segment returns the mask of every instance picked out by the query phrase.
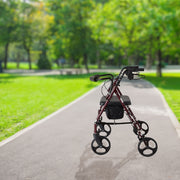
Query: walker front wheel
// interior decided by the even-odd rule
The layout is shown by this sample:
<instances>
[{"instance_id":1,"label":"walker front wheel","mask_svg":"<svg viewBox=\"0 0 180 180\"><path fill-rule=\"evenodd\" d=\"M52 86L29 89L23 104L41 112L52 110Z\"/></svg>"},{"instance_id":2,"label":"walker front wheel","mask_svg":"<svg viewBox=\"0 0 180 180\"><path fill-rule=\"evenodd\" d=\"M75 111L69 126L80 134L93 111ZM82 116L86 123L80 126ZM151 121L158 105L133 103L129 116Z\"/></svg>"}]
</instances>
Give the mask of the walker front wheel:
<instances>
[{"instance_id":1,"label":"walker front wheel","mask_svg":"<svg viewBox=\"0 0 180 180\"><path fill-rule=\"evenodd\" d=\"M143 138L139 141L138 148L139 153L144 156L149 157L155 154L158 148L157 142L153 139L149 137L145 137Z\"/></svg>"},{"instance_id":2,"label":"walker front wheel","mask_svg":"<svg viewBox=\"0 0 180 180\"><path fill-rule=\"evenodd\" d=\"M97 142L96 139L93 139L92 144L91 142L91 147L94 152L99 155L103 155L107 153L110 149L111 148L111 144L108 138L104 137L99 137L100 143Z\"/></svg>"}]
</instances>

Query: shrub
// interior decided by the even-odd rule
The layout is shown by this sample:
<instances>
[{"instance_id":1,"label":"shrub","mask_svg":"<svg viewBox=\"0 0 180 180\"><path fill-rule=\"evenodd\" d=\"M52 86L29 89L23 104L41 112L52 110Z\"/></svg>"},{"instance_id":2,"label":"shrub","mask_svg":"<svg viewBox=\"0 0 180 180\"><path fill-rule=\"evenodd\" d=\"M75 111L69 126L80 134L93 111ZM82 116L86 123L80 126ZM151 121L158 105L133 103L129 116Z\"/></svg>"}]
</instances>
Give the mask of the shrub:
<instances>
[{"instance_id":1,"label":"shrub","mask_svg":"<svg viewBox=\"0 0 180 180\"><path fill-rule=\"evenodd\" d=\"M40 57L37 63L38 69L51 69L51 64L47 57L45 53L42 53L40 56Z\"/></svg>"}]
</instances>

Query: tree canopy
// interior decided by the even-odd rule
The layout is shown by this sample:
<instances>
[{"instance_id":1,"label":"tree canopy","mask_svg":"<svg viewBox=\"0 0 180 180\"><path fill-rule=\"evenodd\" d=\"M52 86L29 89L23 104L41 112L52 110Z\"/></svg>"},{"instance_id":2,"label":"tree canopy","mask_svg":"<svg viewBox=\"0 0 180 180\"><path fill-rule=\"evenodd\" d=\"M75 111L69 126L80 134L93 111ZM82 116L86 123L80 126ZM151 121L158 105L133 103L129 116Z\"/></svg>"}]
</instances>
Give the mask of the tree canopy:
<instances>
[{"instance_id":1,"label":"tree canopy","mask_svg":"<svg viewBox=\"0 0 180 180\"><path fill-rule=\"evenodd\" d=\"M61 58L65 58L71 67L84 65L88 72L88 64L97 64L100 69L102 64L118 66L138 64L146 66L146 68L151 68L152 65L157 65L157 74L161 77L161 69L164 63L173 64L179 63L180 53L180 2L176 0L110 0L32 0L5 0L0 0L0 57L4 62L4 68L6 68L9 57L9 53L19 53L13 61L18 61L19 57L29 63L29 67L31 70L31 62L34 61L38 62L40 68L50 68L52 62ZM24 49L24 51L19 50Z\"/></svg>"}]
</instances>

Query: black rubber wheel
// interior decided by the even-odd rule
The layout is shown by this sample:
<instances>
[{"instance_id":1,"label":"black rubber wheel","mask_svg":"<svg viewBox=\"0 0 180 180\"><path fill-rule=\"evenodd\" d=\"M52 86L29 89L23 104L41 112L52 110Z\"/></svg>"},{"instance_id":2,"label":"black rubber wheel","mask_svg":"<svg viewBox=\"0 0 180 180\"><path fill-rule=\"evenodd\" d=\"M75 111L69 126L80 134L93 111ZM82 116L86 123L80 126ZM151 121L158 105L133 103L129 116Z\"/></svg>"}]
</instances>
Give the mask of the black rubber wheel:
<instances>
[{"instance_id":1,"label":"black rubber wheel","mask_svg":"<svg viewBox=\"0 0 180 180\"><path fill-rule=\"evenodd\" d=\"M140 133L141 131L141 136L145 136L149 131L149 127L147 123L143 121L137 121L139 124L141 128ZM134 125L133 130L136 135L138 135L138 131L136 127Z\"/></svg>"},{"instance_id":2,"label":"black rubber wheel","mask_svg":"<svg viewBox=\"0 0 180 180\"><path fill-rule=\"evenodd\" d=\"M99 145L95 139L94 138L91 144L91 147L94 152L99 155L103 155L107 153L110 149L111 148L111 144L108 138L104 137L100 137L100 143Z\"/></svg>"},{"instance_id":3,"label":"black rubber wheel","mask_svg":"<svg viewBox=\"0 0 180 180\"><path fill-rule=\"evenodd\" d=\"M97 127L97 133L101 136L106 137L110 135L111 131L111 126L108 124L98 124Z\"/></svg>"},{"instance_id":4,"label":"black rubber wheel","mask_svg":"<svg viewBox=\"0 0 180 180\"><path fill-rule=\"evenodd\" d=\"M153 139L149 137L146 137L142 138L139 142L138 146L138 150L140 154L146 157L149 157L153 155L157 152L158 147L157 142Z\"/></svg>"}]
</instances>

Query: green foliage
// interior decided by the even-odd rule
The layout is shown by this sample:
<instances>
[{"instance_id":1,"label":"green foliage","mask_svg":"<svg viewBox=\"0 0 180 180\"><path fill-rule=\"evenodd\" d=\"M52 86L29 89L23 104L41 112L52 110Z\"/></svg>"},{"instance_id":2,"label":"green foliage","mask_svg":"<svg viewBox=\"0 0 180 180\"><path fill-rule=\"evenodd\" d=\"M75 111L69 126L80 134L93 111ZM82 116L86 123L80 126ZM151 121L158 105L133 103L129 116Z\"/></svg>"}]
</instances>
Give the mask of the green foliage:
<instances>
[{"instance_id":1,"label":"green foliage","mask_svg":"<svg viewBox=\"0 0 180 180\"><path fill-rule=\"evenodd\" d=\"M180 24L178 20L178 17L180 13L179 3L175 3L178 1L161 0L159 1L153 0L149 1L145 0L140 1L138 0L128 0L124 1L112 0L104 4L98 3L98 4L92 13L92 17L89 21L90 26L92 27L93 33L93 37L100 40L102 42L112 42L114 47L120 48L119 49L124 58L128 60L128 64L133 64L137 63L136 60L149 55L151 59L155 59L160 50L163 57L170 56L174 58L172 55L175 49L179 51L179 40ZM178 52L175 56L179 57Z\"/></svg>"},{"instance_id":2,"label":"green foliage","mask_svg":"<svg viewBox=\"0 0 180 180\"><path fill-rule=\"evenodd\" d=\"M0 3L0 45L3 45L7 43L12 42L17 40L17 32L18 22L16 18L17 16L17 1L10 0L4 1L1 0Z\"/></svg>"},{"instance_id":3,"label":"green foliage","mask_svg":"<svg viewBox=\"0 0 180 180\"><path fill-rule=\"evenodd\" d=\"M8 0L4 1L0 0L0 49L5 49L6 53L0 53L0 57L8 59L9 50L12 58L12 48L8 49L9 45L18 46L20 47L14 57L18 64L17 55L30 63L34 52L37 56L39 52L46 51L46 59L56 60L63 56L72 67L76 64L84 64L88 70L88 63L95 64L99 67L104 64L111 64L119 66L125 63L129 65L134 64L141 64L145 62L147 69L158 60L158 65L164 61L169 64L173 64L179 63L180 55L180 3L176 0L119 0L52 0L27 0L23 1L17 0Z\"/></svg>"},{"instance_id":4,"label":"green foliage","mask_svg":"<svg viewBox=\"0 0 180 180\"><path fill-rule=\"evenodd\" d=\"M51 29L53 34L54 42L55 43L53 43L56 56L57 59L61 56L66 57L66 59L70 59L73 60L73 64L78 63L81 58L83 58L84 64L88 65L87 64L87 60L86 57L93 53L93 48L90 48L96 45L95 44L95 40L94 42L91 36L91 30L87 24L87 22L86 22L89 17L89 12L92 11L93 6L92 1L88 0L84 1L75 0L71 0L61 1L56 0L54 1L49 1L49 5L51 13L53 13L55 20L54 18L55 23L51 25Z\"/></svg>"}]
</instances>

